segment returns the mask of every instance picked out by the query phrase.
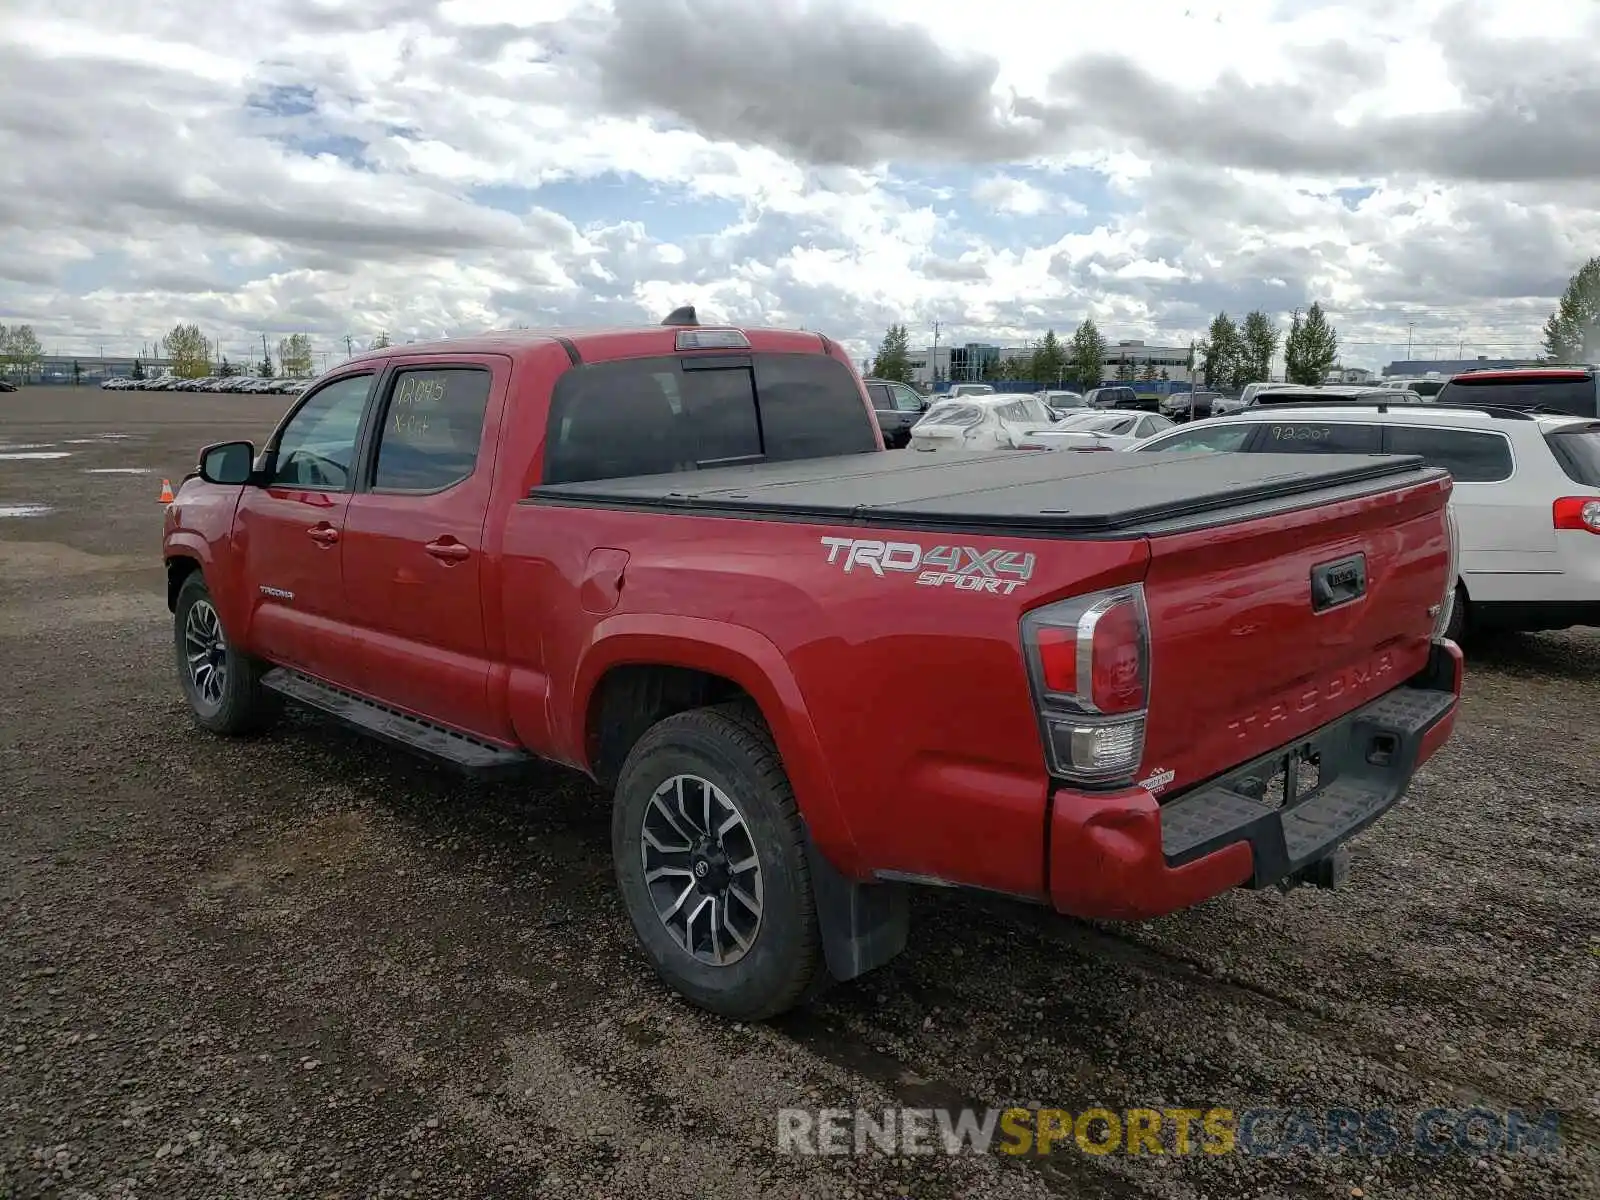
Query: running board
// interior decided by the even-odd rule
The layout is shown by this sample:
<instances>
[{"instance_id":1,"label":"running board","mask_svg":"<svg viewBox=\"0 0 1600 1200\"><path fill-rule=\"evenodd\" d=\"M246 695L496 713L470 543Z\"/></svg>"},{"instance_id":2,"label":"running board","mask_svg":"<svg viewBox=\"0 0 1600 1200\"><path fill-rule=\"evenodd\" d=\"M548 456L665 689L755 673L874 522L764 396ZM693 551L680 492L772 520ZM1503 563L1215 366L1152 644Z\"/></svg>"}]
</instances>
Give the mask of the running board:
<instances>
[{"instance_id":1,"label":"running board","mask_svg":"<svg viewBox=\"0 0 1600 1200\"><path fill-rule=\"evenodd\" d=\"M358 731L442 761L475 776L499 774L535 761L530 754L499 747L400 711L290 669L281 667L267 671L261 679L262 686L291 700L325 714Z\"/></svg>"}]
</instances>

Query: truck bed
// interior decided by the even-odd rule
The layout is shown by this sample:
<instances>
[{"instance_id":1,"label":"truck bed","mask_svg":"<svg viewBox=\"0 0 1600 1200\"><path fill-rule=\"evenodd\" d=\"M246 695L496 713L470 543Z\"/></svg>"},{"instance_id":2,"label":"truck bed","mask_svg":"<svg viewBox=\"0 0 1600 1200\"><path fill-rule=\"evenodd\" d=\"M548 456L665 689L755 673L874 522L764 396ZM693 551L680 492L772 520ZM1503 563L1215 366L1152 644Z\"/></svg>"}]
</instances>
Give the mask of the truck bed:
<instances>
[{"instance_id":1,"label":"truck bed","mask_svg":"<svg viewBox=\"0 0 1600 1200\"><path fill-rule=\"evenodd\" d=\"M811 521L820 523L1081 538L1124 537L1178 532L1195 525L1241 520L1392 488L1439 474L1414 456L1031 451L923 454L901 451L775 463L756 463L658 475L534 487L528 502L546 505L692 512L700 515Z\"/></svg>"}]
</instances>

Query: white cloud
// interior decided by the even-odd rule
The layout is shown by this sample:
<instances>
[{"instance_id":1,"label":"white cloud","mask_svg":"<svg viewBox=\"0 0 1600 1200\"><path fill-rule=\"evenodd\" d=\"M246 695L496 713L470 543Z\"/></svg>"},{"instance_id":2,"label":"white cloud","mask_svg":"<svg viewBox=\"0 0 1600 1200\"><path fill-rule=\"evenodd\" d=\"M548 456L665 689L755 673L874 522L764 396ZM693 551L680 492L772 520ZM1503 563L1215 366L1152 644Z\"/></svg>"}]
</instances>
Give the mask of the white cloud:
<instances>
[{"instance_id":1,"label":"white cloud","mask_svg":"<svg viewBox=\"0 0 1600 1200\"><path fill-rule=\"evenodd\" d=\"M1018 340L1095 315L1110 335L1185 342L1219 309L1330 304L1352 361L1382 361L1405 341L1528 351L1563 279L1600 245L1600 80L1594 8L1542 0L1296 3L1291 0L1140 0L1073 11L1070 23L1037 2L995 0L979 22L952 0L885 0L873 5L777 0L539 0L206 0L173 0L155 10L100 0L10 0L0 34L0 321L30 321L52 349L137 348L180 320L197 320L238 349L302 328L328 349L384 329L403 340L492 326L652 320L686 301L726 317L822 328L862 350L892 321L945 324L947 336ZM1507 77L1504 61L1540 64Z\"/></svg>"}]
</instances>

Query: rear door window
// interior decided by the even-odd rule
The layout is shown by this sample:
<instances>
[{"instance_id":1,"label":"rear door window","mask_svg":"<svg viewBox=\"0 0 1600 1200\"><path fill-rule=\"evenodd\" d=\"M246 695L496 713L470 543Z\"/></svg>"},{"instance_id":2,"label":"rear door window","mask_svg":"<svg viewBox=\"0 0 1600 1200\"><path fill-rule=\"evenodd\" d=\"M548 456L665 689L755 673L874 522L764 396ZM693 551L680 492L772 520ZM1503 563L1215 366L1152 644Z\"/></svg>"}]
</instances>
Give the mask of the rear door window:
<instances>
[{"instance_id":1,"label":"rear door window","mask_svg":"<svg viewBox=\"0 0 1600 1200\"><path fill-rule=\"evenodd\" d=\"M885 411L891 410L894 406L892 402L888 385L875 383L867 385L867 390L875 409Z\"/></svg>"},{"instance_id":2,"label":"rear door window","mask_svg":"<svg viewBox=\"0 0 1600 1200\"><path fill-rule=\"evenodd\" d=\"M1143 445L1139 449L1154 452L1241 452L1258 427L1254 424L1242 423L1228 425L1208 425L1192 429Z\"/></svg>"},{"instance_id":3,"label":"rear door window","mask_svg":"<svg viewBox=\"0 0 1600 1200\"><path fill-rule=\"evenodd\" d=\"M1262 439L1255 448L1259 453L1282 453L1363 454L1382 452L1382 426L1339 422L1285 421L1264 424Z\"/></svg>"},{"instance_id":4,"label":"rear door window","mask_svg":"<svg viewBox=\"0 0 1600 1200\"><path fill-rule=\"evenodd\" d=\"M475 469L492 379L489 370L473 368L406 369L397 372L391 384L379 438L373 488L380 491L440 491L467 479Z\"/></svg>"},{"instance_id":5,"label":"rear door window","mask_svg":"<svg viewBox=\"0 0 1600 1200\"><path fill-rule=\"evenodd\" d=\"M1454 479L1461 482L1494 482L1509 478L1514 467L1509 441L1502 434L1411 426L1389 426L1385 451L1390 453L1419 455L1428 465L1448 469Z\"/></svg>"},{"instance_id":6,"label":"rear door window","mask_svg":"<svg viewBox=\"0 0 1600 1200\"><path fill-rule=\"evenodd\" d=\"M713 368L706 358L655 357L576 366L562 375L555 387L547 432L543 481L558 483L675 472L752 460L773 461L877 451L875 424L863 403L856 376L830 356L801 354L719 356Z\"/></svg>"},{"instance_id":7,"label":"rear door window","mask_svg":"<svg viewBox=\"0 0 1600 1200\"><path fill-rule=\"evenodd\" d=\"M893 390L895 408L903 412L917 412L921 410L924 402L922 396L909 386L901 385L894 385Z\"/></svg>"}]
</instances>

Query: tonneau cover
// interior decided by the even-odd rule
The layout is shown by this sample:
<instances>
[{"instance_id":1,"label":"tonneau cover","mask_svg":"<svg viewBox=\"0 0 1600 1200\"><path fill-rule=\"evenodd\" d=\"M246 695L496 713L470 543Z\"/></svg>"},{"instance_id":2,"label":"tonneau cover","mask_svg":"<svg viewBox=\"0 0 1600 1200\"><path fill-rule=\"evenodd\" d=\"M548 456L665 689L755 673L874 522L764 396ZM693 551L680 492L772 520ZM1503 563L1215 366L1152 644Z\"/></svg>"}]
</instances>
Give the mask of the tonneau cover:
<instances>
[{"instance_id":1,"label":"tonneau cover","mask_svg":"<svg viewBox=\"0 0 1600 1200\"><path fill-rule=\"evenodd\" d=\"M1319 493L1361 494L1436 475L1416 456L1120 452L1028 451L922 453L902 450L819 459L726 466L694 471L534 487L529 501L547 505L667 510L703 514L901 527L978 529L1061 536L1120 536L1181 526L1218 510L1237 509L1239 517L1320 502Z\"/></svg>"}]
</instances>

